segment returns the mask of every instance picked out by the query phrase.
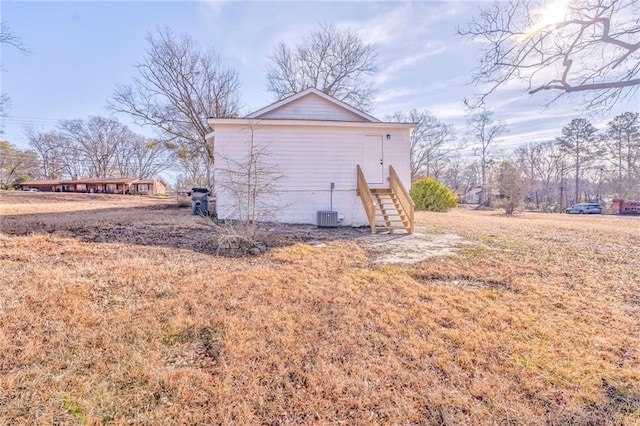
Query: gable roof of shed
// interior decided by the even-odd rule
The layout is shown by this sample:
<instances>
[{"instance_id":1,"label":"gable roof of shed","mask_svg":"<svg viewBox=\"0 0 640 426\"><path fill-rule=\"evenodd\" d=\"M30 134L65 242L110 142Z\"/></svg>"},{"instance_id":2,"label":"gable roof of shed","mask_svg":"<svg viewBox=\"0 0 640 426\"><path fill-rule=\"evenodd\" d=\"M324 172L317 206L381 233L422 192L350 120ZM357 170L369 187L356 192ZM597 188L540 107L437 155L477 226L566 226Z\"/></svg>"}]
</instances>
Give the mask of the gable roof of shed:
<instances>
[{"instance_id":1,"label":"gable roof of shed","mask_svg":"<svg viewBox=\"0 0 640 426\"><path fill-rule=\"evenodd\" d=\"M380 120L331 96L326 94L319 90L313 87L311 87L300 92L273 103L246 116L246 118L262 118L266 115L293 103L307 96L312 95L318 96L327 101L335 108L343 111L347 111L352 114L360 118L364 122L381 122Z\"/></svg>"}]
</instances>

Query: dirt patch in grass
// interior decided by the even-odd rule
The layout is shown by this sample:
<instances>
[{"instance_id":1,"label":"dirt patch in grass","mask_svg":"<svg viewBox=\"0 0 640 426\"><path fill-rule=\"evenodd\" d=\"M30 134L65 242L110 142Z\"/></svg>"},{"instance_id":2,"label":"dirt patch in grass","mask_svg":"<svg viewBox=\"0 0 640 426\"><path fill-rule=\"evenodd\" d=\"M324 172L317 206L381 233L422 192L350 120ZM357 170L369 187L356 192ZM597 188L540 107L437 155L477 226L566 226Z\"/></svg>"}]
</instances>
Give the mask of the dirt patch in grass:
<instances>
[{"instance_id":1,"label":"dirt patch in grass","mask_svg":"<svg viewBox=\"0 0 640 426\"><path fill-rule=\"evenodd\" d=\"M415 233L413 234L392 234L370 235L361 237L356 240L371 257L374 263L387 264L415 264L426 260L432 257L453 255L460 249L465 246L478 245L453 233L437 234L425 234Z\"/></svg>"},{"instance_id":2,"label":"dirt patch in grass","mask_svg":"<svg viewBox=\"0 0 640 426\"><path fill-rule=\"evenodd\" d=\"M474 279L470 277L461 276L456 279L443 279L442 277L418 274L413 274L414 279L426 285L430 285L449 286L472 289L493 289L511 291L517 291L510 287L509 284L501 281L495 281L489 280L487 281Z\"/></svg>"},{"instance_id":3,"label":"dirt patch in grass","mask_svg":"<svg viewBox=\"0 0 640 426\"><path fill-rule=\"evenodd\" d=\"M82 241L100 243L118 243L148 246L162 246L211 254L247 255L246 251L235 252L220 251L212 228L207 225L208 219L190 215L190 208L178 208L173 200L102 194L14 193L7 192L0 198L2 232L13 235L25 235L41 233L53 234L63 237L77 238ZM405 264L417 263L431 257L451 254L470 242L454 234L389 234L371 235L369 227L359 227L319 228L312 225L289 225L274 223L260 224L260 239L270 248L287 246L299 243L313 244L338 240L353 240L362 246L374 263ZM42 198L48 202L38 204Z\"/></svg>"}]
</instances>

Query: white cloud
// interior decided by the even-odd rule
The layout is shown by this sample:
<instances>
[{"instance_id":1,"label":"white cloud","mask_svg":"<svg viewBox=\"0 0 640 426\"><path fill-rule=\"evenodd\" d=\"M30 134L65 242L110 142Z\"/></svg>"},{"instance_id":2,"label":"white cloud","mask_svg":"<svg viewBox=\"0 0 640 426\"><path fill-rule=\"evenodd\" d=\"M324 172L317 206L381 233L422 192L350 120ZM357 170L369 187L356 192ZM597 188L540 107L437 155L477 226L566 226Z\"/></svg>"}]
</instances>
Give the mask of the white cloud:
<instances>
[{"instance_id":1,"label":"white cloud","mask_svg":"<svg viewBox=\"0 0 640 426\"><path fill-rule=\"evenodd\" d=\"M210 0L206 0L203 4L203 12L206 16L209 22L216 22L221 15L225 5L225 2L221 1Z\"/></svg>"},{"instance_id":2,"label":"white cloud","mask_svg":"<svg viewBox=\"0 0 640 426\"><path fill-rule=\"evenodd\" d=\"M560 133L560 129L550 126L549 126L542 129L525 132L520 132L511 134L507 137L505 137L503 147L509 146L510 147L516 147L529 142L544 142L554 140Z\"/></svg>"},{"instance_id":3,"label":"white cloud","mask_svg":"<svg viewBox=\"0 0 640 426\"><path fill-rule=\"evenodd\" d=\"M576 112L553 113L554 114L546 113L541 113L530 107L528 111L510 113L512 114L507 113L506 115L512 115L505 118L504 115L502 121L509 127L524 125L528 123L540 123L544 122L557 121L561 119L566 119L565 121L569 121L577 116Z\"/></svg>"},{"instance_id":4,"label":"white cloud","mask_svg":"<svg viewBox=\"0 0 640 426\"><path fill-rule=\"evenodd\" d=\"M346 20L338 23L338 27L349 27L355 29L360 35L365 43L375 44L380 47L388 46L399 48L407 43L411 44L417 40L423 42L427 34L433 33L433 26L446 20L459 13L461 9L454 3L417 2L399 3L383 3L380 12L365 20Z\"/></svg>"},{"instance_id":5,"label":"white cloud","mask_svg":"<svg viewBox=\"0 0 640 426\"><path fill-rule=\"evenodd\" d=\"M348 28L352 28L359 33L365 43L370 44L374 44L379 46L391 43L399 34L402 34L401 29L406 27L410 20L413 7L409 2L400 7L396 7L390 11L387 10L365 21L344 21L338 24L339 27Z\"/></svg>"},{"instance_id":6,"label":"white cloud","mask_svg":"<svg viewBox=\"0 0 640 426\"><path fill-rule=\"evenodd\" d=\"M416 94L416 89L413 87L399 87L395 88L392 88L378 93L374 101L378 104L382 104L407 96Z\"/></svg>"},{"instance_id":7,"label":"white cloud","mask_svg":"<svg viewBox=\"0 0 640 426\"><path fill-rule=\"evenodd\" d=\"M401 51L395 51L395 52L399 58L394 60L390 60L379 65L379 70L374 79L374 84L380 85L392 79L395 74L404 69L414 66L416 66L428 58L445 52L447 49L446 43L439 41L430 41L423 46L418 53L413 53Z\"/></svg>"},{"instance_id":8,"label":"white cloud","mask_svg":"<svg viewBox=\"0 0 640 426\"><path fill-rule=\"evenodd\" d=\"M465 120L468 114L463 105L462 100L457 101L447 101L439 103L434 104L429 108L430 112L434 114L437 118L444 121L461 120Z\"/></svg>"},{"instance_id":9,"label":"white cloud","mask_svg":"<svg viewBox=\"0 0 640 426\"><path fill-rule=\"evenodd\" d=\"M438 80L425 84L416 84L408 86L392 86L378 93L375 99L376 103L381 106L391 101L400 100L404 98L408 98L414 102L411 108L422 109L432 109L434 100L437 96L438 92L446 92L460 87L463 80L463 77L456 77L445 80ZM408 99L404 99L405 103ZM426 95L433 95L427 97Z\"/></svg>"}]
</instances>

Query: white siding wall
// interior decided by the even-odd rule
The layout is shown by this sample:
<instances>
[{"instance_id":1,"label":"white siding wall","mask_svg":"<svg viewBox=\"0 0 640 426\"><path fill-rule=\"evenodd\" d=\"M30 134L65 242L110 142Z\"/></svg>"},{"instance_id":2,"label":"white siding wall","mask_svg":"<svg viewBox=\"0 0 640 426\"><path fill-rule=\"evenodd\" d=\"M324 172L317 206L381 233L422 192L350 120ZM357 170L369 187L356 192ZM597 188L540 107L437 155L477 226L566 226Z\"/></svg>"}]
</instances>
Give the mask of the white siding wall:
<instances>
[{"instance_id":1,"label":"white siding wall","mask_svg":"<svg viewBox=\"0 0 640 426\"><path fill-rule=\"evenodd\" d=\"M362 226L369 224L360 199L356 194L356 164L362 164L364 157L364 135L383 135L384 147L384 179L387 183L389 164L393 165L406 187L410 184L409 159L409 129L368 129L365 122L361 128L317 126L286 126L264 125L254 125L254 142L268 146L269 162L275 166L282 177L277 183L279 209L275 210L273 217L264 217L265 220L275 220L286 223L303 223L316 224L316 211L330 209L330 183L334 181L333 208L343 218L342 225ZM238 161L246 155L250 132L246 125L234 124L216 124L214 146L216 162L215 173L218 217L222 219L234 218L235 212L233 200L222 188L229 175L223 170L228 168L229 160ZM391 139L385 138L388 133Z\"/></svg>"},{"instance_id":2,"label":"white siding wall","mask_svg":"<svg viewBox=\"0 0 640 426\"><path fill-rule=\"evenodd\" d=\"M279 119L305 119L322 120L345 121L364 121L363 118L317 95L311 93L301 98L286 104L274 110L261 115L260 118Z\"/></svg>"}]
</instances>

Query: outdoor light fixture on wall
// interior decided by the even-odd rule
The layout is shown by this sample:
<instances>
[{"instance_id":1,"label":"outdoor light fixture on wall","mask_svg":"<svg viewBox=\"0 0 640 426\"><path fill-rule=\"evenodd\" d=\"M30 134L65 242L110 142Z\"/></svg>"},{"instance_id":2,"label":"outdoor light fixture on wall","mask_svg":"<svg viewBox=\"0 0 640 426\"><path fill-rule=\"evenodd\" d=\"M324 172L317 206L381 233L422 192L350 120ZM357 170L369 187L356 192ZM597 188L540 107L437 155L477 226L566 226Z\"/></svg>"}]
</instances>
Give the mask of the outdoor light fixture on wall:
<instances>
[{"instance_id":1,"label":"outdoor light fixture on wall","mask_svg":"<svg viewBox=\"0 0 640 426\"><path fill-rule=\"evenodd\" d=\"M387 140L390 140L391 139L391 135L389 134L387 134L386 137Z\"/></svg>"}]
</instances>

